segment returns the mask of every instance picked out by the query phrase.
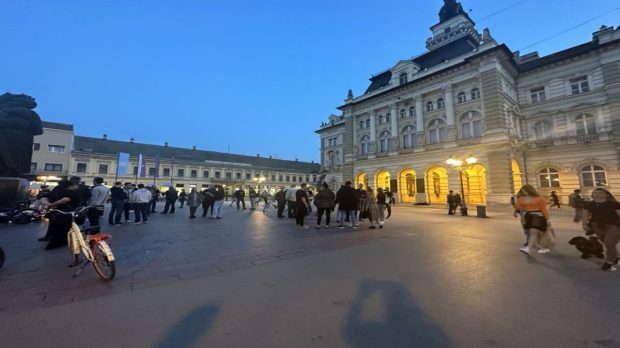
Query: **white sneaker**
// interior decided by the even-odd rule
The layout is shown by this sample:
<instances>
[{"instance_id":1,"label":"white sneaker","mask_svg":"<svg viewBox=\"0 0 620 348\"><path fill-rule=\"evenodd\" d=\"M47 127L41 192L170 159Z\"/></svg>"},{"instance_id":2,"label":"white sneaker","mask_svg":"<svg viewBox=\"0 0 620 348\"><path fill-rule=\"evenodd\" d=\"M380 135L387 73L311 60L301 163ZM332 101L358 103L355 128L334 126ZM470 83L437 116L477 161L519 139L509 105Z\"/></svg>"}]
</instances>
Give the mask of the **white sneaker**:
<instances>
[{"instance_id":1,"label":"white sneaker","mask_svg":"<svg viewBox=\"0 0 620 348\"><path fill-rule=\"evenodd\" d=\"M530 248L528 246L520 248L520 251L529 255L530 253Z\"/></svg>"},{"instance_id":2,"label":"white sneaker","mask_svg":"<svg viewBox=\"0 0 620 348\"><path fill-rule=\"evenodd\" d=\"M539 250L538 249L538 253L543 254L549 253L551 250L547 248L543 248Z\"/></svg>"},{"instance_id":3,"label":"white sneaker","mask_svg":"<svg viewBox=\"0 0 620 348\"><path fill-rule=\"evenodd\" d=\"M327 225L323 227L326 229L329 229L329 225Z\"/></svg>"},{"instance_id":4,"label":"white sneaker","mask_svg":"<svg viewBox=\"0 0 620 348\"><path fill-rule=\"evenodd\" d=\"M299 227L306 229L310 228L310 227L306 225L303 225Z\"/></svg>"}]
</instances>

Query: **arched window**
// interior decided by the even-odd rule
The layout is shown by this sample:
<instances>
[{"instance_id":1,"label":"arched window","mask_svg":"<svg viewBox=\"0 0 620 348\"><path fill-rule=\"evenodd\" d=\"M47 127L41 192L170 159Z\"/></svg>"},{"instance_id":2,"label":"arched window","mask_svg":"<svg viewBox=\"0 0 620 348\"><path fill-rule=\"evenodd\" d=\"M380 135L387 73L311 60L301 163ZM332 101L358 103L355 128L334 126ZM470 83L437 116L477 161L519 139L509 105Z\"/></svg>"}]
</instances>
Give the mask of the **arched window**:
<instances>
[{"instance_id":1,"label":"arched window","mask_svg":"<svg viewBox=\"0 0 620 348\"><path fill-rule=\"evenodd\" d=\"M429 122L429 141L431 144L442 143L445 139L446 122L442 119L434 119Z\"/></svg>"},{"instance_id":2,"label":"arched window","mask_svg":"<svg viewBox=\"0 0 620 348\"><path fill-rule=\"evenodd\" d=\"M369 143L370 139L368 135L365 135L361 137L360 142L360 154L364 155L368 154L369 147Z\"/></svg>"},{"instance_id":3,"label":"arched window","mask_svg":"<svg viewBox=\"0 0 620 348\"><path fill-rule=\"evenodd\" d=\"M406 109L401 109L400 114L400 118L403 119L401 118L406 118L407 114L406 113Z\"/></svg>"},{"instance_id":4,"label":"arched window","mask_svg":"<svg viewBox=\"0 0 620 348\"><path fill-rule=\"evenodd\" d=\"M440 109L444 108L445 104L444 103L444 99L440 98L437 101L437 108Z\"/></svg>"},{"instance_id":5,"label":"arched window","mask_svg":"<svg viewBox=\"0 0 620 348\"><path fill-rule=\"evenodd\" d=\"M414 126L409 125L405 127L404 127L402 131L402 148L411 148L415 146L416 142L416 130Z\"/></svg>"},{"instance_id":6,"label":"arched window","mask_svg":"<svg viewBox=\"0 0 620 348\"><path fill-rule=\"evenodd\" d=\"M479 99L480 97L480 90L477 88L473 88L471 91L471 99L474 100Z\"/></svg>"},{"instance_id":7,"label":"arched window","mask_svg":"<svg viewBox=\"0 0 620 348\"><path fill-rule=\"evenodd\" d=\"M387 131L383 131L379 136L379 151L382 152L388 152L389 150L389 143L390 133Z\"/></svg>"},{"instance_id":8,"label":"arched window","mask_svg":"<svg viewBox=\"0 0 620 348\"><path fill-rule=\"evenodd\" d=\"M414 108L413 106L409 108L409 116L411 117L415 116L415 106Z\"/></svg>"},{"instance_id":9,"label":"arched window","mask_svg":"<svg viewBox=\"0 0 620 348\"><path fill-rule=\"evenodd\" d=\"M426 110L428 111L432 111L434 108L433 103L434 102L430 101L428 102L427 102L426 106Z\"/></svg>"},{"instance_id":10,"label":"arched window","mask_svg":"<svg viewBox=\"0 0 620 348\"><path fill-rule=\"evenodd\" d=\"M366 128L369 128L370 126L370 119L367 119L366 122Z\"/></svg>"},{"instance_id":11,"label":"arched window","mask_svg":"<svg viewBox=\"0 0 620 348\"><path fill-rule=\"evenodd\" d=\"M536 139L539 140L550 139L552 136L552 126L550 122L548 121L540 121L535 124L534 129Z\"/></svg>"},{"instance_id":12,"label":"arched window","mask_svg":"<svg viewBox=\"0 0 620 348\"><path fill-rule=\"evenodd\" d=\"M588 187L607 186L606 175L604 168L596 165L589 165L581 169L580 174L581 182L583 187Z\"/></svg>"},{"instance_id":13,"label":"arched window","mask_svg":"<svg viewBox=\"0 0 620 348\"><path fill-rule=\"evenodd\" d=\"M383 115L379 115L378 118L378 124L382 124L383 122Z\"/></svg>"},{"instance_id":14,"label":"arched window","mask_svg":"<svg viewBox=\"0 0 620 348\"><path fill-rule=\"evenodd\" d=\"M385 122L388 123L390 122L391 118L391 114L389 113L388 112L385 116Z\"/></svg>"},{"instance_id":15,"label":"arched window","mask_svg":"<svg viewBox=\"0 0 620 348\"><path fill-rule=\"evenodd\" d=\"M557 169L551 168L543 168L539 173L540 187L547 188L556 187L554 188L560 187L559 173Z\"/></svg>"},{"instance_id":16,"label":"arched window","mask_svg":"<svg viewBox=\"0 0 620 348\"><path fill-rule=\"evenodd\" d=\"M457 97L457 101L458 103L462 103L466 102L466 93L462 91L458 93Z\"/></svg>"},{"instance_id":17,"label":"arched window","mask_svg":"<svg viewBox=\"0 0 620 348\"><path fill-rule=\"evenodd\" d=\"M407 74L408 73L404 72L400 74L399 79L400 85L402 85L408 82L408 79Z\"/></svg>"},{"instance_id":18,"label":"arched window","mask_svg":"<svg viewBox=\"0 0 620 348\"><path fill-rule=\"evenodd\" d=\"M483 129L482 124L482 119L481 114L477 111L469 111L462 115L460 119L461 125L462 138L464 139L478 137L482 136Z\"/></svg>"},{"instance_id":19,"label":"arched window","mask_svg":"<svg viewBox=\"0 0 620 348\"><path fill-rule=\"evenodd\" d=\"M593 115L587 114L582 114L575 117L576 135L581 135L596 134L596 128L595 119Z\"/></svg>"},{"instance_id":20,"label":"arched window","mask_svg":"<svg viewBox=\"0 0 620 348\"><path fill-rule=\"evenodd\" d=\"M364 121L360 121L360 127L358 128L363 129L364 127Z\"/></svg>"}]
</instances>

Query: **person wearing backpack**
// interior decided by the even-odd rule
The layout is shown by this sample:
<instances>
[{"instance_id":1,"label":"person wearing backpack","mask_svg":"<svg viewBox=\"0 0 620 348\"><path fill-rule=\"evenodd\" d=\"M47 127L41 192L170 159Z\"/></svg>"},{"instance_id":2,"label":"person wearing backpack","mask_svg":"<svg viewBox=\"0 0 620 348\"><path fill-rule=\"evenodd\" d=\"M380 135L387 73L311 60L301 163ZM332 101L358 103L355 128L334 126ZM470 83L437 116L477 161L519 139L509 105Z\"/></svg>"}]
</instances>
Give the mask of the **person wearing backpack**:
<instances>
[{"instance_id":1,"label":"person wearing backpack","mask_svg":"<svg viewBox=\"0 0 620 348\"><path fill-rule=\"evenodd\" d=\"M579 189L575 189L573 194L569 195L569 206L575 209L574 218L573 217L573 222L577 223L582 220L584 198L581 195L581 190Z\"/></svg>"}]
</instances>

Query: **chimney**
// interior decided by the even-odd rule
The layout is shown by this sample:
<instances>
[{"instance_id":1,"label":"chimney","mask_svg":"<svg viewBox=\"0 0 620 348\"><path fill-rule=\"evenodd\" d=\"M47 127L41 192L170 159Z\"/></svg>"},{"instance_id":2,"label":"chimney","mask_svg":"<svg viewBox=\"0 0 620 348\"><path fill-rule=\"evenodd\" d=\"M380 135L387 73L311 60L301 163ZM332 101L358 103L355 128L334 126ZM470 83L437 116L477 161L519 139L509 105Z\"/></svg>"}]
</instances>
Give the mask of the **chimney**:
<instances>
[{"instance_id":1,"label":"chimney","mask_svg":"<svg viewBox=\"0 0 620 348\"><path fill-rule=\"evenodd\" d=\"M196 146L194 146L196 145L192 146L192 150L196 150Z\"/></svg>"},{"instance_id":2,"label":"chimney","mask_svg":"<svg viewBox=\"0 0 620 348\"><path fill-rule=\"evenodd\" d=\"M103 134L103 140L107 140L107 134Z\"/></svg>"},{"instance_id":3,"label":"chimney","mask_svg":"<svg viewBox=\"0 0 620 348\"><path fill-rule=\"evenodd\" d=\"M164 145L166 147L168 147L168 142L165 142Z\"/></svg>"},{"instance_id":4,"label":"chimney","mask_svg":"<svg viewBox=\"0 0 620 348\"><path fill-rule=\"evenodd\" d=\"M134 140L133 136L131 139L130 137L130 143L134 143L135 138Z\"/></svg>"}]
</instances>

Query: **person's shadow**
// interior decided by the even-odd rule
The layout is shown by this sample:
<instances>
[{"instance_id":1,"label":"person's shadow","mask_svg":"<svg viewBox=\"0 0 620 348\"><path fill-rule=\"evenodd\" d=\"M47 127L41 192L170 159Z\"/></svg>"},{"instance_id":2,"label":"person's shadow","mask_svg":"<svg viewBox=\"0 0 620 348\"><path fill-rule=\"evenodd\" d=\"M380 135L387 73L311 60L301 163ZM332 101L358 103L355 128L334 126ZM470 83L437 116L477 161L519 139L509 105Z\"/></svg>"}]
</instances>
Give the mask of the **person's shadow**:
<instances>
[{"instance_id":1,"label":"person's shadow","mask_svg":"<svg viewBox=\"0 0 620 348\"><path fill-rule=\"evenodd\" d=\"M426 315L417 305L407 290L400 284L389 281L363 280L361 284L358 294L348 313L344 330L345 339L352 347L369 348L387 347L391 348L408 347L448 347L452 346L446 333L438 326L430 321ZM380 299L384 307L382 311L378 311L375 303ZM379 312L383 313L381 317L373 319L364 318L375 315Z\"/></svg>"},{"instance_id":2,"label":"person's shadow","mask_svg":"<svg viewBox=\"0 0 620 348\"><path fill-rule=\"evenodd\" d=\"M159 348L171 347L178 348L183 348L192 347L196 344L197 340L209 330L213 323L218 310L216 306L212 305L203 305L190 312L172 325L168 330L160 342L156 347Z\"/></svg>"}]
</instances>

